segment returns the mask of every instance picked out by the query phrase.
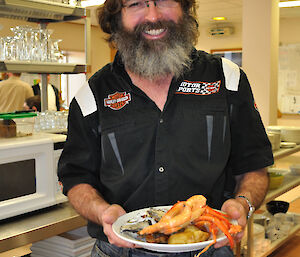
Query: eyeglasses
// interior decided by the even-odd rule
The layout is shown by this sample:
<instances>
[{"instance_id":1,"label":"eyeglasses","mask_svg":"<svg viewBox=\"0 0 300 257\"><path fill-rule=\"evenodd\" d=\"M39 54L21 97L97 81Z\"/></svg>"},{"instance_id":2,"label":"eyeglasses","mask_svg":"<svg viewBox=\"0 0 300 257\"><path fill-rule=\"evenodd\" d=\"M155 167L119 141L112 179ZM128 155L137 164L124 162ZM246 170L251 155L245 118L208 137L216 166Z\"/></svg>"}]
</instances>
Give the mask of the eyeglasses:
<instances>
[{"instance_id":1,"label":"eyeglasses","mask_svg":"<svg viewBox=\"0 0 300 257\"><path fill-rule=\"evenodd\" d=\"M174 0L130 0L123 4L123 7L127 8L127 10L131 13L137 13L142 11L145 10L146 7L149 7L149 2L153 2L156 7L161 9L166 8L171 8L177 6L178 2L177 2Z\"/></svg>"}]
</instances>

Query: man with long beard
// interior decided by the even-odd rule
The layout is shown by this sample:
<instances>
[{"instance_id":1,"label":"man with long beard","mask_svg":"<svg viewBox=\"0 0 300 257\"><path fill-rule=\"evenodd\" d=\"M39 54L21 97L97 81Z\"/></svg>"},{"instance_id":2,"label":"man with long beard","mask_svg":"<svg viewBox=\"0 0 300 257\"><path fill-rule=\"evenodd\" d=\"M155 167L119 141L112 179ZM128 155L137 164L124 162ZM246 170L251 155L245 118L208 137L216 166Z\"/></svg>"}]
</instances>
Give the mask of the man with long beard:
<instances>
[{"instance_id":1,"label":"man with long beard","mask_svg":"<svg viewBox=\"0 0 300 257\"><path fill-rule=\"evenodd\" d=\"M112 230L112 224L121 216L127 212L151 206L171 205L180 200L187 200L191 195L201 194L205 196L209 206L224 211L244 228L246 224L246 219L263 201L268 185L266 167L273 163L272 151L253 98L250 86L244 72L231 62L193 49L198 37L197 24L194 14L195 0L157 0L151 1L131 0L108 0L99 9L99 23L103 31L109 34L108 41L118 49L114 62L107 65L93 75L77 94L70 105L68 134L68 138L59 163L59 179L63 184L65 193L76 210L89 220L88 228L89 234L97 240L91 256L151 256L155 257L180 256L192 256L198 252L161 253L143 249L118 237ZM210 248L203 256L234 256L225 240ZM235 238L238 242L244 233L239 233Z\"/></svg>"}]
</instances>

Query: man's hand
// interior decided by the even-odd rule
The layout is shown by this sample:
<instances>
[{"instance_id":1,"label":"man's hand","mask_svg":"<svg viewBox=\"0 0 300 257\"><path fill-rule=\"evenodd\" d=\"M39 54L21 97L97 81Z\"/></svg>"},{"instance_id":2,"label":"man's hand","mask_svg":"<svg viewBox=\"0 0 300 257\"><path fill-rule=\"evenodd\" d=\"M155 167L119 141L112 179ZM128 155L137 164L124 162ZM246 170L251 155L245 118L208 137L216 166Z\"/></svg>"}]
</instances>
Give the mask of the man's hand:
<instances>
[{"instance_id":1,"label":"man's hand","mask_svg":"<svg viewBox=\"0 0 300 257\"><path fill-rule=\"evenodd\" d=\"M237 234L233 236L234 240L237 242L241 241L242 238L244 234L244 230L246 226L247 222L247 215L248 211L247 206L243 205L242 201L239 200L241 199L230 199L226 201L225 201L221 209L222 211L226 213L233 219L237 220L238 224L242 227L242 231ZM216 248L218 248L228 244L229 243L228 239L218 242L213 246Z\"/></svg>"},{"instance_id":2,"label":"man's hand","mask_svg":"<svg viewBox=\"0 0 300 257\"><path fill-rule=\"evenodd\" d=\"M118 238L112 230L112 225L117 219L119 217L126 213L124 209L120 206L115 204L111 205L105 201L95 188L87 184L78 184L69 190L68 195L70 201L73 206L83 217L96 223L103 226L104 232L108 238L109 242L119 247L124 247L131 248L135 247L135 245L122 240Z\"/></svg>"},{"instance_id":3,"label":"man's hand","mask_svg":"<svg viewBox=\"0 0 300 257\"><path fill-rule=\"evenodd\" d=\"M103 212L103 213L101 217L103 228L103 230L108 239L109 243L113 244L119 247L132 248L136 248L135 244L132 244L125 241L116 236L112 229L112 225L117 219L119 217L125 214L126 212L121 206L114 204L110 206Z\"/></svg>"}]
</instances>

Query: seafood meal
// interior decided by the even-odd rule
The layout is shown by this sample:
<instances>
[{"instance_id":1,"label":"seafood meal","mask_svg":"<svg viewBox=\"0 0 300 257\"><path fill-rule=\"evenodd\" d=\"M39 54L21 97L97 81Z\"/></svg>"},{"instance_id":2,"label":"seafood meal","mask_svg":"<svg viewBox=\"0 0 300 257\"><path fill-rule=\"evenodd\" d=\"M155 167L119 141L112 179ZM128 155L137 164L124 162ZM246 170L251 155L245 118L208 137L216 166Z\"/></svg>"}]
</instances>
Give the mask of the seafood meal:
<instances>
[{"instance_id":1,"label":"seafood meal","mask_svg":"<svg viewBox=\"0 0 300 257\"><path fill-rule=\"evenodd\" d=\"M217 235L222 232L227 238L232 249L234 246L234 242L233 235L241 231L241 226L232 223L228 215L209 207L206 203L206 198L202 195L195 195L184 201L179 201L169 209L165 208L150 208L145 212L135 218L128 220L125 224L120 227L120 232L125 233L138 240L149 243L168 244L191 244L211 240L211 242L201 251L194 257L198 257L203 253L212 245L217 242Z\"/></svg>"}]
</instances>

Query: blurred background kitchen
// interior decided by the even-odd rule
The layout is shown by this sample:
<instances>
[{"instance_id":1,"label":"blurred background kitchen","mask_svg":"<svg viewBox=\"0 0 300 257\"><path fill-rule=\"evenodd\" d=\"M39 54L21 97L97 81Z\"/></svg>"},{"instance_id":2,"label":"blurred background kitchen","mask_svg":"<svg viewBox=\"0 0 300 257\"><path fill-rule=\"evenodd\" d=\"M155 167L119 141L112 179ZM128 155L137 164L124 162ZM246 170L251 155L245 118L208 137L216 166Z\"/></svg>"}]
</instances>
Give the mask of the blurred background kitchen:
<instances>
[{"instance_id":1,"label":"blurred background kitchen","mask_svg":"<svg viewBox=\"0 0 300 257\"><path fill-rule=\"evenodd\" d=\"M39 154L51 159L54 175L53 188L49 187L47 194L53 193L53 199L43 198L44 205L32 205L32 209L20 209L17 195L9 195L0 199L0 210L4 210L0 223L0 257L13 256L24 256L33 252L31 256L51 256L46 253L51 243L60 241L64 242L62 250L71 254L61 256L83 256L92 243L83 230L86 222L76 214L60 194L51 192L60 190L56 178L56 163L64 144L67 127L68 107L76 92L91 75L113 59L116 50L110 48L104 39L106 35L98 28L95 10L100 1L88 0L20 0L0 0L0 81L5 82L11 73L21 73L20 80L28 84L32 90L32 96L39 96L40 106L36 104L29 106L25 98L23 107L10 111L12 116L6 116L7 109L0 110L0 153L16 162L36 157L26 158L16 154L10 154L11 145L15 144L15 153L22 147L36 149L31 151L31 156ZM256 214L256 223L251 221L252 231L248 240L244 240L240 250L235 254L246 256L297 256L300 243L300 219L295 213L300 213L300 176L297 169L300 164L300 35L300 1L256 0L198 0L198 11L200 35L196 48L231 59L243 68L247 74L251 84L257 105L272 144L276 163L269 171L272 184L265 202L273 200L281 200L289 203L288 217L293 223L286 234L278 228L271 230L267 225L272 224L276 217L268 212L265 205ZM34 114L26 116L13 112L32 109ZM7 212L6 201L10 201L16 212ZM9 165L0 154L0 180L2 175L1 165ZM24 190L23 195L29 194L31 181L28 181L28 192ZM28 164L29 172L39 172ZM76 252L82 245L86 246L80 254ZM44 150L37 149L38 145L46 146ZM4 132L4 125L12 130ZM45 150L48 143L52 151ZM38 183L43 183L43 175L41 177ZM48 206L55 206L50 209L43 209ZM42 209L41 213L31 212ZM43 160L36 159L37 164ZM21 229L11 230L17 226ZM284 6L291 3L291 7Z\"/></svg>"}]
</instances>

